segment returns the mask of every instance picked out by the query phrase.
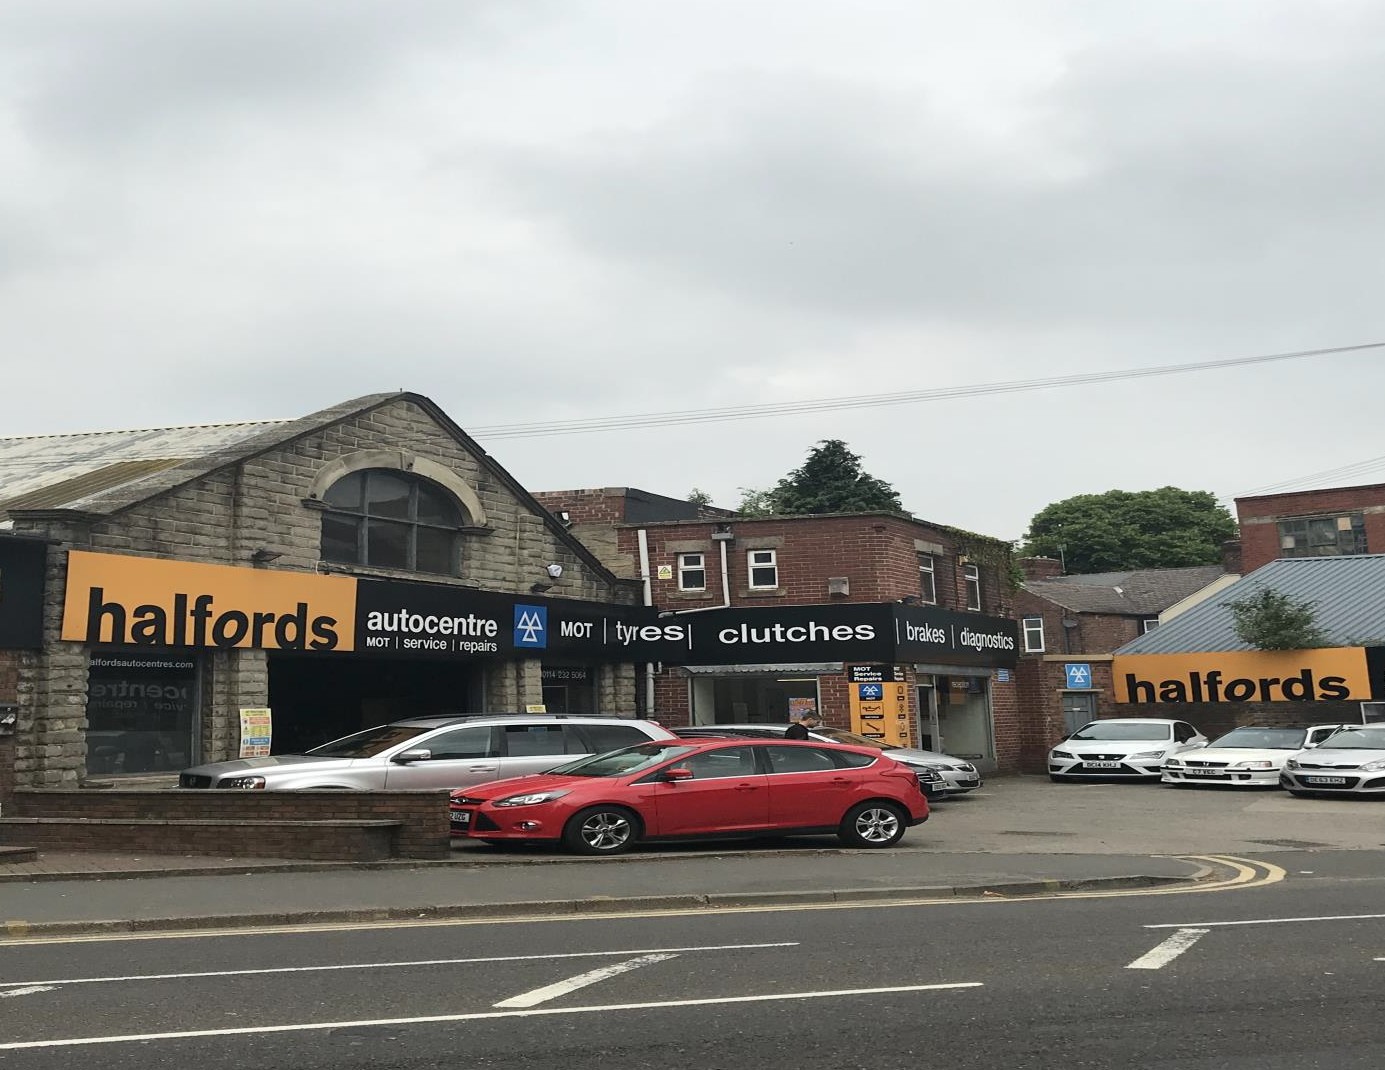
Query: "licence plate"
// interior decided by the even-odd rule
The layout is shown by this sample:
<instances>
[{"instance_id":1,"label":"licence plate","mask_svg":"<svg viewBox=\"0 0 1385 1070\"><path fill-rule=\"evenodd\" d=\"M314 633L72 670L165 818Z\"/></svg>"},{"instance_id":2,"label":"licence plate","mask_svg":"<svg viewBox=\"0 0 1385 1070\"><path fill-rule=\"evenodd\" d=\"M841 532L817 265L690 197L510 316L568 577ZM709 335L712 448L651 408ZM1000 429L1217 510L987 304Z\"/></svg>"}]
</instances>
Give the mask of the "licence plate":
<instances>
[{"instance_id":1,"label":"licence plate","mask_svg":"<svg viewBox=\"0 0 1385 1070\"><path fill-rule=\"evenodd\" d=\"M471 820L471 811L452 811L450 814L450 820L452 824L463 825L469 825Z\"/></svg>"},{"instance_id":2,"label":"licence plate","mask_svg":"<svg viewBox=\"0 0 1385 1070\"><path fill-rule=\"evenodd\" d=\"M1345 785L1348 779L1344 777L1318 776L1301 777L1307 783L1315 785Z\"/></svg>"},{"instance_id":3,"label":"licence plate","mask_svg":"<svg viewBox=\"0 0 1385 1070\"><path fill-rule=\"evenodd\" d=\"M1190 768L1184 768L1185 775L1202 776L1214 776L1222 774L1222 770L1205 768Z\"/></svg>"},{"instance_id":4,"label":"licence plate","mask_svg":"<svg viewBox=\"0 0 1385 1070\"><path fill-rule=\"evenodd\" d=\"M1121 767L1121 763L1117 761L1084 761L1084 768L1095 769L1116 769Z\"/></svg>"}]
</instances>

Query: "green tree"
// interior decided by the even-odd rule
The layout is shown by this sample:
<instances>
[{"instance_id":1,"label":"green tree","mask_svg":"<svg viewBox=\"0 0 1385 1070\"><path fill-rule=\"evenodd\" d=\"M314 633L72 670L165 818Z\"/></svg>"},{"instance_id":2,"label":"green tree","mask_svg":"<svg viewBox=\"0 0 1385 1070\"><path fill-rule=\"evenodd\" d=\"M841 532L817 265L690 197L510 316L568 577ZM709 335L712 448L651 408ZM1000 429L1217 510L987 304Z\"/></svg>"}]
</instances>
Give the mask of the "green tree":
<instances>
[{"instance_id":1,"label":"green tree","mask_svg":"<svg viewBox=\"0 0 1385 1070\"><path fill-rule=\"evenodd\" d=\"M802 465L781 479L770 493L776 512L784 514L807 514L873 512L904 512L897 492L891 485L863 471L860 456L849 449L843 440L830 439L819 442Z\"/></svg>"},{"instance_id":2,"label":"green tree","mask_svg":"<svg viewBox=\"0 0 1385 1070\"><path fill-rule=\"evenodd\" d=\"M772 490L748 488L740 488L741 498L735 511L744 516L766 516L773 515L777 512L774 501Z\"/></svg>"},{"instance_id":3,"label":"green tree","mask_svg":"<svg viewBox=\"0 0 1385 1070\"><path fill-rule=\"evenodd\" d=\"M712 498L710 494L695 486L688 494L686 500L690 503L700 506L708 506L712 504Z\"/></svg>"},{"instance_id":4,"label":"green tree","mask_svg":"<svg viewBox=\"0 0 1385 1070\"><path fill-rule=\"evenodd\" d=\"M1327 646L1326 637L1317 624L1315 611L1311 605L1266 587L1258 587L1253 593L1226 604L1233 617L1234 631L1243 641L1260 650L1299 650Z\"/></svg>"},{"instance_id":5,"label":"green tree","mask_svg":"<svg viewBox=\"0 0 1385 1070\"><path fill-rule=\"evenodd\" d=\"M1222 543L1236 535L1236 523L1211 492L1186 490L1169 486L1153 490L1133 492L1112 490L1105 493L1080 495L1047 506L1032 518L1021 552L1027 556L1047 556L1063 559L1068 573L1081 574L1144 568L1174 568L1219 563Z\"/></svg>"}]
</instances>

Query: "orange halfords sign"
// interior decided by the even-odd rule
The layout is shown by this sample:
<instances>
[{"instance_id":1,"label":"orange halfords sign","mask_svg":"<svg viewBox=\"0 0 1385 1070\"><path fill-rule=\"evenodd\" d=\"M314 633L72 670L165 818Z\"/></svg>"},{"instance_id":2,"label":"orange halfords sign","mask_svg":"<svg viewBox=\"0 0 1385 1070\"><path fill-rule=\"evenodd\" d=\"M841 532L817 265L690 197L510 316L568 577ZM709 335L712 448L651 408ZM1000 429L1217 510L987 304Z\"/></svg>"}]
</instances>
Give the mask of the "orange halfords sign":
<instances>
[{"instance_id":1,"label":"orange halfords sign","mask_svg":"<svg viewBox=\"0 0 1385 1070\"><path fill-rule=\"evenodd\" d=\"M70 551L61 637L66 640L98 644L332 651L354 650L356 583L354 579L117 555Z\"/></svg>"},{"instance_id":2,"label":"orange halfords sign","mask_svg":"<svg viewBox=\"0 0 1385 1070\"><path fill-rule=\"evenodd\" d=\"M1118 703L1189 703L1354 701L1370 699L1372 687L1364 648L1329 648L1297 651L1244 651L1114 656L1112 669L1115 698Z\"/></svg>"}]
</instances>

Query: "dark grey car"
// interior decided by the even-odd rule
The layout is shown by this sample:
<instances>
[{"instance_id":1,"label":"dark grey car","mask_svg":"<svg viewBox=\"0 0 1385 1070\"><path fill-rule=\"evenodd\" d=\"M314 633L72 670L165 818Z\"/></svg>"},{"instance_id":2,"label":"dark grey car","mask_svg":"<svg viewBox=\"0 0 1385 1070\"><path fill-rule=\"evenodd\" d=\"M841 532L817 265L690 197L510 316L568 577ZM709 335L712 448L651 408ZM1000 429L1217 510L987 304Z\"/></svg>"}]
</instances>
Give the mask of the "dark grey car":
<instances>
[{"instance_id":1,"label":"dark grey car","mask_svg":"<svg viewBox=\"0 0 1385 1070\"><path fill-rule=\"evenodd\" d=\"M544 771L582 756L675 737L655 722L625 718L534 714L409 718L359 732L302 753L233 760L190 768L179 774L181 788L402 790L464 787L484 782Z\"/></svg>"}]
</instances>

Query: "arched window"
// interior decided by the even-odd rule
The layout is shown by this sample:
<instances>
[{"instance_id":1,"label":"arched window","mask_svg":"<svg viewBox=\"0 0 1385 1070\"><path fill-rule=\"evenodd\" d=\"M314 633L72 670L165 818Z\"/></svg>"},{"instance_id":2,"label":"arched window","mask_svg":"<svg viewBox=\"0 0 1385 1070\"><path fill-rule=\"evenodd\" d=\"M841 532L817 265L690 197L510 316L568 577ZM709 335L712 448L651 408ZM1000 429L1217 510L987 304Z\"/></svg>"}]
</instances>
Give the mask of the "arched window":
<instances>
[{"instance_id":1,"label":"arched window","mask_svg":"<svg viewBox=\"0 0 1385 1070\"><path fill-rule=\"evenodd\" d=\"M369 469L348 474L328 488L322 499L327 511L323 514L321 555L324 560L395 569L454 575L459 571L459 529L466 521L452 497L436 485L408 473L381 469Z\"/></svg>"}]
</instances>

